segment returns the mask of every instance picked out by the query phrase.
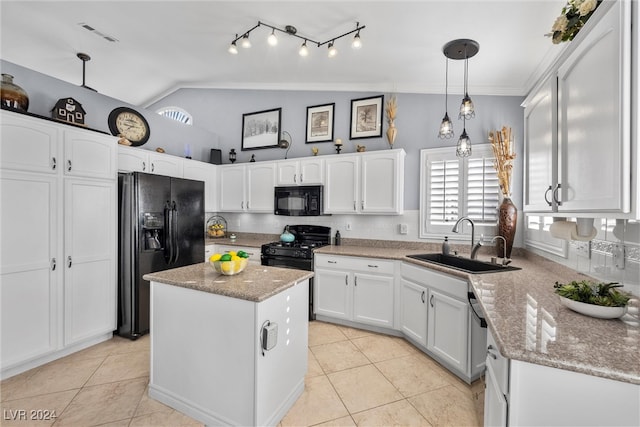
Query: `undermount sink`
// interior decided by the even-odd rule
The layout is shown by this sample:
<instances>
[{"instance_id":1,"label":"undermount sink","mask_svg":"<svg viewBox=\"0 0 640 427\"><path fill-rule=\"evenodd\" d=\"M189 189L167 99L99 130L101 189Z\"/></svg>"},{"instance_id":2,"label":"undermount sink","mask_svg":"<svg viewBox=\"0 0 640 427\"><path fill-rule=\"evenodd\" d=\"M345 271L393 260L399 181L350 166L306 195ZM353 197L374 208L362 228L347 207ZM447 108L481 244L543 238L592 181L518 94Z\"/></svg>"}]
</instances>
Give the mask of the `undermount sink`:
<instances>
[{"instance_id":1,"label":"undermount sink","mask_svg":"<svg viewBox=\"0 0 640 427\"><path fill-rule=\"evenodd\" d=\"M498 264L465 258L457 256L447 255L440 253L430 253L426 254L417 254L407 255L407 257L452 268L474 274L491 273L519 270L522 268L507 265L505 266Z\"/></svg>"}]
</instances>

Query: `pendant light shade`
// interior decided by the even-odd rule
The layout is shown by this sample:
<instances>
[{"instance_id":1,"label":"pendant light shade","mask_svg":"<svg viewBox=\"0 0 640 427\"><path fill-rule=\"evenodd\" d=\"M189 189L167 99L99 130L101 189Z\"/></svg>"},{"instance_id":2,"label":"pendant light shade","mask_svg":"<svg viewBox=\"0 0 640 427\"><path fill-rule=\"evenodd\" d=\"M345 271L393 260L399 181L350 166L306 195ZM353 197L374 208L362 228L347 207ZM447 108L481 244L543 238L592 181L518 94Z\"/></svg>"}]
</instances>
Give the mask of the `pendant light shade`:
<instances>
[{"instance_id":1,"label":"pendant light shade","mask_svg":"<svg viewBox=\"0 0 640 427\"><path fill-rule=\"evenodd\" d=\"M465 44L465 59L464 82L464 87L465 95L461 103L459 115L459 119L465 118L466 119L470 119L475 117L475 111L473 103L471 99L468 94L468 64L467 47Z\"/></svg>"},{"instance_id":2,"label":"pendant light shade","mask_svg":"<svg viewBox=\"0 0 640 427\"><path fill-rule=\"evenodd\" d=\"M466 132L466 127L464 127L463 132L460 137L457 143L456 152L457 157L467 157L471 155L472 150L471 145L471 141Z\"/></svg>"},{"instance_id":3,"label":"pendant light shade","mask_svg":"<svg viewBox=\"0 0 640 427\"><path fill-rule=\"evenodd\" d=\"M453 125L448 115L448 103L447 105L448 97L448 58L446 58L446 64L445 87L445 114L442 120L439 130L438 137L441 139L449 139L454 136Z\"/></svg>"}]
</instances>

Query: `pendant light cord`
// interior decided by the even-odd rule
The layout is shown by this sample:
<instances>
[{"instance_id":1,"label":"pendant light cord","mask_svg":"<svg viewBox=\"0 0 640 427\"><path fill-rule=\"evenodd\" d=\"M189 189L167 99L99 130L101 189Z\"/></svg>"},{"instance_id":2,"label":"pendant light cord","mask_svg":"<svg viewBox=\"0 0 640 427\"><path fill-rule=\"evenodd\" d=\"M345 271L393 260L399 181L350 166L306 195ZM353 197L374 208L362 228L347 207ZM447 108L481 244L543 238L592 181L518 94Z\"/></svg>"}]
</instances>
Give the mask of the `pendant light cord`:
<instances>
[{"instance_id":1,"label":"pendant light cord","mask_svg":"<svg viewBox=\"0 0 640 427\"><path fill-rule=\"evenodd\" d=\"M450 58L446 57L446 68L445 87L445 112L447 112L448 104L448 100L447 102L448 96L448 63L449 59Z\"/></svg>"}]
</instances>

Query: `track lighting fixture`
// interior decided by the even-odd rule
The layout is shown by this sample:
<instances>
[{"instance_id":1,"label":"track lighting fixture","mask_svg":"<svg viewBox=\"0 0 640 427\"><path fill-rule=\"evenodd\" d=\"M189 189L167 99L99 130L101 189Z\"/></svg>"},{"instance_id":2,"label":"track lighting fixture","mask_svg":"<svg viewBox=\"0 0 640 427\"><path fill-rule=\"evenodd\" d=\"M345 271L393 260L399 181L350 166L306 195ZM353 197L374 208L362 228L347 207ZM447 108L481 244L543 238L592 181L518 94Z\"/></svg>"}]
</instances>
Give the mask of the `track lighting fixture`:
<instances>
[{"instance_id":1,"label":"track lighting fixture","mask_svg":"<svg viewBox=\"0 0 640 427\"><path fill-rule=\"evenodd\" d=\"M463 132L460 137L457 144L456 153L457 157L468 157L471 153L471 141L466 131L466 120L475 117L475 112L472 100L468 94L468 59L476 55L479 50L479 45L476 41L468 39L459 39L448 42L443 48L443 52L446 58L449 59L464 60L464 96L460 108L459 119L463 119ZM449 88L445 88L445 116L441 124L439 135L442 138L449 138L453 136L452 125L446 111L446 103ZM447 71L446 85L448 85L448 60L447 61ZM451 129L450 136L446 136L447 129Z\"/></svg>"},{"instance_id":2,"label":"track lighting fixture","mask_svg":"<svg viewBox=\"0 0 640 427\"><path fill-rule=\"evenodd\" d=\"M295 26L287 25L284 29L258 21L257 25L245 32L240 36L237 35L232 41L228 49L229 53L234 54L238 54L237 43L240 39L240 46L244 48L250 48L251 44L249 37L250 33L261 26L267 27L272 30L267 39L269 45L274 46L278 45L278 39L276 35L276 31L286 34L290 36L300 38L303 42L298 52L300 56L308 56L309 52L307 43L315 44L317 48L328 44L328 56L333 57L338 53L337 49L335 45L336 40L354 33L356 33L352 41L352 48L358 49L363 45L360 36L360 31L366 27L357 22L356 28L352 30L323 42L313 40L309 38L298 35Z\"/></svg>"}]
</instances>

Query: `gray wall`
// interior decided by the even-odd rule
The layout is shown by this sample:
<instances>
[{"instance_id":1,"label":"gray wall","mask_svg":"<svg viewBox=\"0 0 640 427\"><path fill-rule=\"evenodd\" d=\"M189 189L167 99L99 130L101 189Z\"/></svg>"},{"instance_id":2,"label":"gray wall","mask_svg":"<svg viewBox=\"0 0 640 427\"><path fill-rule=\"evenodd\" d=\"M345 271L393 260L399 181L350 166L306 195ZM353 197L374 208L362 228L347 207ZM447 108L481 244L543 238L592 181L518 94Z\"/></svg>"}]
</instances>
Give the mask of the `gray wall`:
<instances>
[{"instance_id":1,"label":"gray wall","mask_svg":"<svg viewBox=\"0 0 640 427\"><path fill-rule=\"evenodd\" d=\"M193 116L195 125L217 134L223 154L223 163L228 163L228 151L234 147L238 153L238 162L247 162L254 153L257 161L284 159L285 151L278 148L255 150L241 152L242 114L282 107L282 128L292 135L294 142L289 152L288 158L311 156L311 146L317 146L322 154L336 154L332 142L305 144L306 120L306 110L308 106L335 103L334 137L343 139L343 152L354 152L356 144L365 145L368 151L389 149L386 138L359 139L350 141L350 107L352 99L381 95L378 93L264 90L206 89L181 89L148 107L153 110L169 106L177 106L190 112ZM393 148L403 148L407 153L405 168L405 210L419 210L419 153L421 149L448 146L454 151L457 139L462 132L462 122L456 118L462 94L449 95L448 112L453 122L456 135L452 140L441 140L437 138L438 128L444 114L444 95L438 95L401 93L396 95L398 103L396 126L399 133ZM522 203L522 172L523 120L522 97L488 96L475 96L471 93L476 109L476 118L467 121L466 128L473 144L486 143L489 131L510 125L514 133L517 156L514 168L513 187L514 201L521 211ZM384 94L386 101L390 94Z\"/></svg>"},{"instance_id":2,"label":"gray wall","mask_svg":"<svg viewBox=\"0 0 640 427\"><path fill-rule=\"evenodd\" d=\"M210 148L218 148L218 136L204 128L185 125L156 114L154 110L148 110L131 105L98 92L94 92L87 89L20 66L4 60L0 60L0 71L14 76L14 82L26 91L30 100L28 112L51 118L51 110L59 98L72 97L82 105L86 112L85 123L90 128L110 133L107 120L110 112L115 108L123 106L131 107L142 113L149 123L151 131L149 142L139 148L154 150L158 147L164 148L167 153L178 156L184 156L184 144L190 144L193 159L209 161ZM96 88L99 92L102 88Z\"/></svg>"}]
</instances>

